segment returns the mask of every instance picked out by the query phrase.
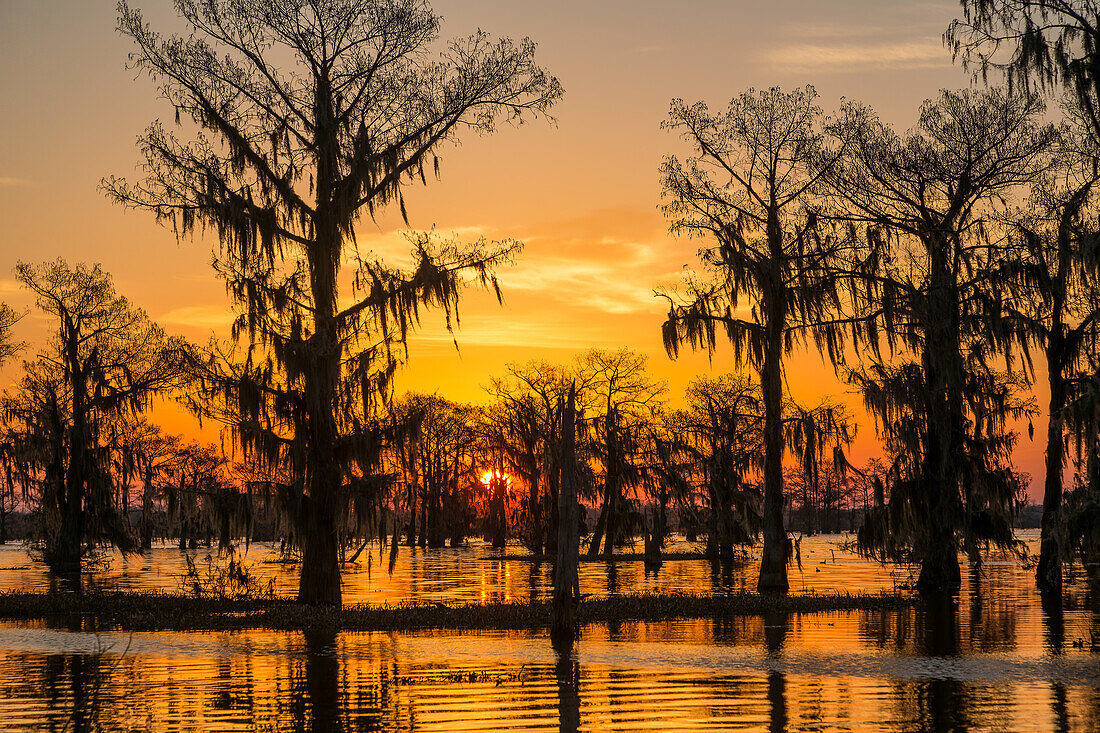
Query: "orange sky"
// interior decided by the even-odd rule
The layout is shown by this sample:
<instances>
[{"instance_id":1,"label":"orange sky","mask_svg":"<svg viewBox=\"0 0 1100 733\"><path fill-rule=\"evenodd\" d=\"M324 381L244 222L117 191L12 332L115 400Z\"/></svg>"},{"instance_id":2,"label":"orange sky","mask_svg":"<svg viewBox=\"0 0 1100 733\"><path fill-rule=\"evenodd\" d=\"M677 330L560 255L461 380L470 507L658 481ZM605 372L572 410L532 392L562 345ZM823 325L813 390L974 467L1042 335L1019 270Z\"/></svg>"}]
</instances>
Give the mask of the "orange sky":
<instances>
[{"instance_id":1,"label":"orange sky","mask_svg":"<svg viewBox=\"0 0 1100 733\"><path fill-rule=\"evenodd\" d=\"M706 100L715 108L749 87L815 85L827 110L844 97L865 101L901 128L913 123L919 103L941 88L965 86L969 77L952 63L939 37L958 9L957 2L858 0L682 0L677 3L625 0L530 2L519 0L438 0L432 5L444 18L443 37L467 34L480 27L493 34L531 37L539 43L538 60L562 81L566 91L554 126L538 122L467 140L443 153L442 179L406 194L412 227L525 240L526 247L516 266L501 273L505 307L480 294L465 301L458 353L438 322L414 339L400 386L475 401L483 399L482 386L508 362L540 358L565 362L583 348L628 346L651 355L652 370L677 394L708 363L704 354L669 361L660 343L661 302L651 296L653 287L672 282L683 265L694 263L698 243L670 238L659 210L658 164L663 154L680 149L674 136L658 129L672 97ZM114 0L0 0L0 297L16 307L30 304L9 273L17 259L102 262L122 291L168 329L197 340L226 331L228 299L209 266L211 242L199 239L181 246L146 214L122 211L96 192L103 175L135 176L136 137L153 118L171 122L173 113L148 80L124 69L129 43L115 32ZM808 401L845 390L816 354L796 356L787 373L793 396ZM401 241L396 214L360 226L359 242L392 253ZM135 0L155 29L177 28L169 0ZM1025 439L1016 458L1021 469L1041 477L1042 446ZM34 343L45 331L34 315L19 326L20 336ZM876 452L867 424L854 458L861 460ZM18 376L17 364L0 372L4 384ZM728 354L718 354L715 369L729 369Z\"/></svg>"}]
</instances>

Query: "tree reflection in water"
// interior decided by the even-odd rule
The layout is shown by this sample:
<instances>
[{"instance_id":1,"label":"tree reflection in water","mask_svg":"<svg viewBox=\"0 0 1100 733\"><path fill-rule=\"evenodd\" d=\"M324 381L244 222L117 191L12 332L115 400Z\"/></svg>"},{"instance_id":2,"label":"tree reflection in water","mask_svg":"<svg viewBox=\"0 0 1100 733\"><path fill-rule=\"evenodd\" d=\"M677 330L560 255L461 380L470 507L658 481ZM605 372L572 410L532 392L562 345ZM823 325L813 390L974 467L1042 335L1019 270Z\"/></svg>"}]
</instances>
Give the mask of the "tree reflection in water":
<instances>
[{"instance_id":1,"label":"tree reflection in water","mask_svg":"<svg viewBox=\"0 0 1100 733\"><path fill-rule=\"evenodd\" d=\"M770 704L769 733L783 733L788 729L788 715L786 693L786 680L783 672L778 668L781 654L788 633L790 622L787 614L768 614L764 620L764 642L772 667L767 676L767 697Z\"/></svg>"},{"instance_id":2,"label":"tree reflection in water","mask_svg":"<svg viewBox=\"0 0 1100 733\"><path fill-rule=\"evenodd\" d=\"M296 697L308 703L308 715L300 715L295 718L301 722L297 730L326 731L340 732L345 730L341 705L340 662L338 655L336 632L330 629L305 631L306 653L304 664L304 679ZM308 720L308 726L303 724Z\"/></svg>"},{"instance_id":3,"label":"tree reflection in water","mask_svg":"<svg viewBox=\"0 0 1100 733\"><path fill-rule=\"evenodd\" d=\"M136 633L126 654L127 633L104 633L102 655L85 619L63 618L0 628L0 732L31 729L88 731L100 729L247 731L272 730L318 731L512 729L621 731L645 725L668 731L720 728L789 731L831 729L904 731L965 730L1088 730L1100 715L1100 690L1089 636L1100 624L1100 605L1084 584L1070 584L1065 604L1035 594L1027 571L992 567L989 578L966 583L959 597L926 597L920 607L886 612L716 617L655 622L624 621L586 626L579 643L553 645L540 631L300 632L265 631ZM629 565L607 575L622 588L637 583ZM706 588L710 568L700 562L699 583ZM730 584L719 566L715 579L719 587ZM524 570L511 594L523 596Z\"/></svg>"},{"instance_id":4,"label":"tree reflection in water","mask_svg":"<svg viewBox=\"0 0 1100 733\"><path fill-rule=\"evenodd\" d=\"M1044 646L1051 655L1060 656L1064 653L1065 637L1065 620L1062 596L1060 592L1043 591L1040 595L1043 620L1043 628ZM1060 681L1056 679L1051 681L1051 708L1057 733L1068 733L1070 728L1066 686Z\"/></svg>"},{"instance_id":5,"label":"tree reflection in water","mask_svg":"<svg viewBox=\"0 0 1100 733\"><path fill-rule=\"evenodd\" d=\"M554 669L558 698L558 708L559 730L562 733L576 733L580 727L579 664L576 653L576 642L570 638L555 638L552 643L557 658Z\"/></svg>"},{"instance_id":6,"label":"tree reflection in water","mask_svg":"<svg viewBox=\"0 0 1100 733\"><path fill-rule=\"evenodd\" d=\"M958 679L946 676L917 681L917 706L919 731L968 731L965 716L966 702L963 686ZM923 610L917 614L917 630L920 652L929 657L955 657L959 654L958 605L956 596L929 594L924 597Z\"/></svg>"}]
</instances>

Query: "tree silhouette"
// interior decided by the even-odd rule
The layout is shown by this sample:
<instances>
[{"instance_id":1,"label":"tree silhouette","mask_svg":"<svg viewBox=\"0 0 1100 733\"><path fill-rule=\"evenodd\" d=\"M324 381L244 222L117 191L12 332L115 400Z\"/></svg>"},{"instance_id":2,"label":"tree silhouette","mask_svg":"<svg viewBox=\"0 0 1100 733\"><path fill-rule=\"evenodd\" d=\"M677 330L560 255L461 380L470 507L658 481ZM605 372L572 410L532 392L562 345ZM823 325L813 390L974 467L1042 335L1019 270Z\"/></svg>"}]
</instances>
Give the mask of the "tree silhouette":
<instances>
[{"instance_id":1,"label":"tree silhouette","mask_svg":"<svg viewBox=\"0 0 1100 733\"><path fill-rule=\"evenodd\" d=\"M471 493L480 478L480 449L476 410L467 406L458 404L437 395L407 394L394 405L394 419L408 424L409 429L395 447L398 468L410 490L409 497L415 492L422 510L420 544L430 547L442 547L448 538L461 541L471 529ZM410 535L415 524L416 499L410 505Z\"/></svg>"},{"instance_id":2,"label":"tree silhouette","mask_svg":"<svg viewBox=\"0 0 1100 733\"><path fill-rule=\"evenodd\" d=\"M993 71L1001 73L1013 88L1018 87L1026 91L1050 91L1061 86L1074 97L1094 136L1100 138L1100 7L1095 0L961 0L965 17L952 21L943 38L955 56L984 79Z\"/></svg>"},{"instance_id":3,"label":"tree silhouette","mask_svg":"<svg viewBox=\"0 0 1100 733\"><path fill-rule=\"evenodd\" d=\"M875 319L870 341L871 365L852 374L895 457L896 480L891 491L890 529L921 563L919 585L927 590L959 587L958 537L970 547L977 541L1011 542L1011 512L1019 484L1007 461L1016 437L1005 430L1005 419L1025 415L1029 406L1018 398L1016 379L996 372L997 359L1008 359L1023 336L1005 305L1021 297L1013 285L1009 242L994 229L994 204L1035 178L1051 139L1051 131L1038 123L1043 107L1038 97L995 91L945 92L924 104L916 128L901 136L879 121L868 108L848 103L836 124L853 138L852 155L830 172L829 180L853 220L866 224L875 247L877 271L863 279L870 286L859 298L858 308ZM879 346L914 357L879 360Z\"/></svg>"},{"instance_id":4,"label":"tree silhouette","mask_svg":"<svg viewBox=\"0 0 1100 733\"><path fill-rule=\"evenodd\" d=\"M548 553L554 549L557 537L558 489L561 478L561 448L566 404L571 384L576 384L575 405L582 409L586 385L565 367L540 361L533 361L525 364L508 364L505 376L492 379L487 389L494 400L487 414L493 439L500 447L506 462L506 469L528 487L527 517L528 521L527 544L536 556L545 548ZM574 439L573 450L575 455L584 456L585 446Z\"/></svg>"},{"instance_id":5,"label":"tree silhouette","mask_svg":"<svg viewBox=\"0 0 1100 733\"><path fill-rule=\"evenodd\" d=\"M749 481L749 476L761 468L762 414L759 387L745 376L725 374L715 377L698 377L689 384L685 396L688 408L674 417L675 431L687 459L683 467L688 479L695 477L709 507L707 553L713 560L730 561L733 557L733 546L749 543L758 536L761 520L761 499L759 486Z\"/></svg>"},{"instance_id":6,"label":"tree silhouette","mask_svg":"<svg viewBox=\"0 0 1100 733\"><path fill-rule=\"evenodd\" d=\"M16 278L35 295L37 307L53 321L56 331L34 361L28 362L18 390L5 396L4 417L11 445L11 473L39 503L45 524L45 559L54 572L79 572L85 549L103 539L126 551L135 546L119 502L119 476L113 469L113 452L118 449L118 434L111 423L144 412L153 394L176 386L181 376L183 341L169 337L141 311L117 294L110 277L98 267L75 266L59 260L38 265L18 264Z\"/></svg>"},{"instance_id":7,"label":"tree silhouette","mask_svg":"<svg viewBox=\"0 0 1100 733\"><path fill-rule=\"evenodd\" d=\"M587 552L587 557L599 557L602 542L604 557L611 557L616 545L627 539L627 526L624 520L628 510L627 493L642 483L646 467L645 456L646 424L664 391L664 385L651 379L646 371L647 357L624 348L616 351L593 349L582 354L577 360L578 382L586 384L592 411L593 452L601 468L600 497L600 511Z\"/></svg>"},{"instance_id":8,"label":"tree silhouette","mask_svg":"<svg viewBox=\"0 0 1100 733\"><path fill-rule=\"evenodd\" d=\"M241 413L232 428L245 449L265 462L286 468L301 504L302 567L298 599L307 603L340 604L339 531L352 478L375 470L380 450L373 424L405 337L424 307L442 307L451 321L466 273L495 290L492 268L508 256L510 245L415 242L411 271L358 256L353 233L357 221L395 203L405 215L404 186L438 169L440 146L464 132L490 133L501 118L519 121L546 113L562 94L561 86L534 63L533 42L493 41L481 32L445 45L433 61L441 21L424 0L335 0L244 4L230 0L179 0L177 8L191 29L188 38L165 38L149 29L140 13L121 2L119 29L134 41L133 67L151 74L177 113L205 132L184 143L155 122L139 140L148 176L136 185L112 178L104 182L107 194L124 205L146 209L186 234L199 224L217 230L222 251L215 264L241 311L233 334L247 337L255 348L234 365L208 369L203 381L211 397L218 394ZM339 300L342 267L348 259L355 263L350 302Z\"/></svg>"},{"instance_id":9,"label":"tree silhouette","mask_svg":"<svg viewBox=\"0 0 1100 733\"><path fill-rule=\"evenodd\" d=\"M4 364L24 348L24 344L14 339L13 328L23 316L5 303L0 303L0 365ZM6 544L8 537L8 516L14 509L17 502L16 485L10 470L6 470L1 478L3 482L0 486L0 545ZM12 464L11 445L7 442L0 442L0 468L9 468Z\"/></svg>"},{"instance_id":10,"label":"tree silhouette","mask_svg":"<svg viewBox=\"0 0 1100 733\"><path fill-rule=\"evenodd\" d=\"M1094 0L963 0L964 17L951 23L944 38L964 64L986 79L990 71L1000 72L1010 83L1023 88L1051 92L1061 88L1074 102L1065 106L1076 127L1095 144L1100 138L1100 26L1097 22L1099 7ZM1090 443L1089 426L1094 424L1091 419L1067 421L1066 410L1072 405L1076 413L1089 411L1087 386L1081 399L1069 396L1077 386L1066 378L1065 370L1079 357L1073 354L1075 344L1088 330L1088 324L1068 325L1064 316L1082 315L1078 303L1075 314L1054 315L1051 309L1036 330L1053 374L1050 378L1051 393L1044 503L1043 537L1037 578L1041 589L1061 589L1061 557L1073 556L1065 547L1058 553L1054 536L1073 544L1072 532L1055 528L1072 518L1061 516L1062 476L1064 461L1065 428L1085 428L1078 436L1080 446ZM1070 301L1051 300L1050 289L1064 289L1067 297L1074 288L1072 279L1081 253L1069 253L1070 242L1095 229L1095 224L1084 225L1082 211L1093 188L1086 170L1076 181L1064 180L1060 198L1044 202L1045 236L1025 230L1025 236L1032 244L1047 243L1047 255L1041 263L1041 284L1049 286L1043 302L1052 309L1066 307ZM1073 503L1073 514L1089 503L1078 490ZM1056 404L1063 404L1062 412L1054 413Z\"/></svg>"},{"instance_id":11,"label":"tree silhouette","mask_svg":"<svg viewBox=\"0 0 1100 733\"><path fill-rule=\"evenodd\" d=\"M1067 496L1059 512L1058 521L1053 527L1055 539L1054 543L1059 553L1059 560L1064 563L1079 559L1093 582L1100 580L1097 565L1100 560L1100 357L1093 351L1089 356L1087 371L1071 380L1064 412L1067 431L1072 436L1075 468L1075 487Z\"/></svg>"},{"instance_id":12,"label":"tree silhouette","mask_svg":"<svg viewBox=\"0 0 1100 733\"><path fill-rule=\"evenodd\" d=\"M1029 244L1044 308L1031 323L1046 358L1050 394L1044 490L1043 538L1037 575L1040 587L1058 591L1061 586L1060 554L1056 546L1053 528L1058 524L1067 442L1065 411L1069 397L1069 382L1077 377L1087 348L1096 349L1097 321L1100 316L1100 294L1096 289L1097 267L1100 260L1096 251L1096 220L1082 209L1091 204L1098 178L1094 170L1069 183L1069 189L1049 191L1042 213L1053 218L1053 227L1043 230L1021 227Z\"/></svg>"},{"instance_id":13,"label":"tree silhouette","mask_svg":"<svg viewBox=\"0 0 1100 733\"><path fill-rule=\"evenodd\" d=\"M162 488L172 472L179 468L182 445L179 437L165 433L160 427L139 416L137 420L126 421L120 448L127 471L126 483L128 490L131 480L140 486L141 508L141 519L138 532L141 549L149 549L158 528L156 518L158 503L162 503L163 495ZM167 527L161 525L160 530L166 533Z\"/></svg>"},{"instance_id":14,"label":"tree silhouette","mask_svg":"<svg viewBox=\"0 0 1100 733\"><path fill-rule=\"evenodd\" d=\"M798 476L802 491L802 507L805 514L807 533L814 534L814 516L823 478L837 479L842 476L848 465L843 450L850 446L856 432L856 426L851 416L842 404L826 399L813 408L808 408L792 400L787 400L784 422L785 443L798 460Z\"/></svg>"},{"instance_id":15,"label":"tree silhouette","mask_svg":"<svg viewBox=\"0 0 1100 733\"><path fill-rule=\"evenodd\" d=\"M843 286L853 271L857 242L825 226L811 210L822 177L844 151L845 142L831 140L825 133L814 89L807 87L786 93L777 88L759 92L751 90L733 99L726 111L713 115L702 102L689 106L675 99L664 127L679 132L692 148L692 156L684 161L669 156L661 166L666 211L673 233L707 237L715 242L700 254L710 279L688 279L680 293L666 293L671 307L662 331L667 351L674 357L683 344L713 350L723 338L732 345L735 362L758 370L763 406L764 546L758 586L760 590L786 592L788 548L783 521L783 365L785 356L809 337L836 362L841 356L844 332L838 314Z\"/></svg>"},{"instance_id":16,"label":"tree silhouette","mask_svg":"<svg viewBox=\"0 0 1100 733\"><path fill-rule=\"evenodd\" d=\"M1100 249L1097 244L1096 196L1100 183L1095 148L1085 130L1079 109L1075 105L1066 107L1076 124L1064 124L1051 170L1034 184L1027 208L1013 221L1023 248L1020 277L1031 289L1032 297L1024 300L1016 316L1045 356L1049 395L1041 547L1036 577L1043 590L1061 591L1062 569L1058 540L1068 437L1067 410L1074 381L1088 368L1088 354L1095 351L1100 313L1100 288L1095 284L1100 271Z\"/></svg>"}]
</instances>

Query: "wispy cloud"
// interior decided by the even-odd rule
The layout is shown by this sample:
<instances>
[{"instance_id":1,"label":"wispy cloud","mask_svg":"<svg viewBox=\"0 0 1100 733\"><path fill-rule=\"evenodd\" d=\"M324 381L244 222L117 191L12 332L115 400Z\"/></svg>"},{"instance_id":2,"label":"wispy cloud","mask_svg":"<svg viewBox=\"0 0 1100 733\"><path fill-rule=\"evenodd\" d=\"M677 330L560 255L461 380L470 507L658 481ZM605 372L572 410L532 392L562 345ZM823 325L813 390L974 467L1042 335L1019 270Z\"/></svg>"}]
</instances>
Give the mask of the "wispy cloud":
<instances>
[{"instance_id":1,"label":"wispy cloud","mask_svg":"<svg viewBox=\"0 0 1100 733\"><path fill-rule=\"evenodd\" d=\"M869 43L809 43L793 44L770 50L765 53L763 59L766 63L785 71L828 73L846 73L865 72L869 70L903 70L947 67L951 65L950 53L943 47L941 39L937 36L917 39Z\"/></svg>"},{"instance_id":2,"label":"wispy cloud","mask_svg":"<svg viewBox=\"0 0 1100 733\"><path fill-rule=\"evenodd\" d=\"M514 290L536 293L574 306L590 308L604 313L619 314L661 310L653 295L653 286L660 278L654 276L651 269L640 263L572 259L557 257L540 258L536 261L528 261L514 271L502 273L500 279L506 292Z\"/></svg>"},{"instance_id":3,"label":"wispy cloud","mask_svg":"<svg viewBox=\"0 0 1100 733\"><path fill-rule=\"evenodd\" d=\"M786 35L797 38L821 40L830 39L847 39L877 36L881 37L896 33L896 28L879 25L855 25L839 23L800 23L789 26L786 30Z\"/></svg>"},{"instance_id":4,"label":"wispy cloud","mask_svg":"<svg viewBox=\"0 0 1100 733\"><path fill-rule=\"evenodd\" d=\"M575 310L586 310L615 315L660 311L662 306L652 293L655 283L676 277L677 269L683 262L670 263L661 223L655 228L648 218L652 212L607 210L576 219L546 223L532 227L491 227L480 225L441 227L435 232L440 238L471 242L483 237L489 240L517 239L525 245L513 266L500 268L497 274L506 299L516 296L538 297ZM408 233L401 231L358 235L359 253L380 255L389 263L408 267Z\"/></svg>"},{"instance_id":5,"label":"wispy cloud","mask_svg":"<svg viewBox=\"0 0 1100 733\"><path fill-rule=\"evenodd\" d=\"M459 326L452 335L441 325L428 325L417 332L410 339L413 351L418 348L417 344L431 344L453 350L456 340L460 350L468 346L503 346L519 348L546 348L579 349L608 341L610 328L602 323L593 322L582 324L559 316L545 315L538 318L519 318L515 314L495 312L464 315Z\"/></svg>"},{"instance_id":6,"label":"wispy cloud","mask_svg":"<svg viewBox=\"0 0 1100 733\"><path fill-rule=\"evenodd\" d=\"M155 320L162 325L167 325L189 327L199 329L212 329L217 330L228 329L235 317L233 311L225 305L197 305L177 308L166 312Z\"/></svg>"},{"instance_id":7,"label":"wispy cloud","mask_svg":"<svg viewBox=\"0 0 1100 733\"><path fill-rule=\"evenodd\" d=\"M30 185L30 181L22 178L5 176L0 176L0 186L6 186L13 187Z\"/></svg>"}]
</instances>

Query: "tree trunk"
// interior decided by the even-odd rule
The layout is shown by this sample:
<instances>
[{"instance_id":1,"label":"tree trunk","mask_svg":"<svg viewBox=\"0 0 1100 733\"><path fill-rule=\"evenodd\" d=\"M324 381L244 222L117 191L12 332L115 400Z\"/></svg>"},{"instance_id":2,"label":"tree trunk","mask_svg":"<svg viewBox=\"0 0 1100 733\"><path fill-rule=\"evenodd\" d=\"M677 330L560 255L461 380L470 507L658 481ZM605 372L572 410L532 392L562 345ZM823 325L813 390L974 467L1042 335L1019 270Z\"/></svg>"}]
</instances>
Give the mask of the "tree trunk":
<instances>
[{"instance_id":1,"label":"tree trunk","mask_svg":"<svg viewBox=\"0 0 1100 733\"><path fill-rule=\"evenodd\" d=\"M532 553L536 556L542 555L544 547L544 528L542 522L542 501L539 486L539 474L537 470L532 470L528 476L529 490L529 506L528 510L530 521L530 540ZM536 465L533 456L528 456L529 465Z\"/></svg>"},{"instance_id":2,"label":"tree trunk","mask_svg":"<svg viewBox=\"0 0 1100 733\"><path fill-rule=\"evenodd\" d=\"M815 526L814 517L815 507L812 495L811 478L807 475L804 479L803 494L803 504L804 520L807 536L813 536L815 533Z\"/></svg>"},{"instance_id":3,"label":"tree trunk","mask_svg":"<svg viewBox=\"0 0 1100 733\"><path fill-rule=\"evenodd\" d=\"M714 477L712 475L707 483L709 497L710 511L707 520L707 539L704 553L709 561L717 561L719 554L719 533L718 520L720 501L716 490Z\"/></svg>"},{"instance_id":4,"label":"tree trunk","mask_svg":"<svg viewBox=\"0 0 1100 733\"><path fill-rule=\"evenodd\" d=\"M558 511L559 520L556 547L556 562L554 572L554 587L552 636L571 637L576 634L576 604L579 597L578 564L579 547L576 488L574 478L575 450L575 387L571 387L562 428L561 471Z\"/></svg>"},{"instance_id":5,"label":"tree trunk","mask_svg":"<svg viewBox=\"0 0 1100 733\"><path fill-rule=\"evenodd\" d=\"M643 516L644 566L648 568L658 568L664 563L661 555L664 533L660 511L656 507L652 513L653 519L651 524L648 519L648 512Z\"/></svg>"},{"instance_id":6,"label":"tree trunk","mask_svg":"<svg viewBox=\"0 0 1100 733\"><path fill-rule=\"evenodd\" d=\"M608 508L608 494L605 492L604 498L601 506L601 510L599 515L593 532L593 536L588 547L586 555L589 559L598 557L606 528Z\"/></svg>"},{"instance_id":7,"label":"tree trunk","mask_svg":"<svg viewBox=\"0 0 1100 733\"><path fill-rule=\"evenodd\" d=\"M46 559L52 572L63 574L77 572L81 570L83 532L82 527L82 514L79 508L79 501L77 497L70 497L62 509L61 521L57 535L53 540L51 551Z\"/></svg>"},{"instance_id":8,"label":"tree trunk","mask_svg":"<svg viewBox=\"0 0 1100 733\"><path fill-rule=\"evenodd\" d=\"M764 460L763 547L758 585L758 592L788 592L787 562L788 558L786 531L783 524L782 435L782 399L781 366L782 334L773 316L768 319L766 353L760 375L764 408Z\"/></svg>"},{"instance_id":9,"label":"tree trunk","mask_svg":"<svg viewBox=\"0 0 1100 733\"><path fill-rule=\"evenodd\" d=\"M733 490L729 483L731 479L727 474L716 478L717 483L712 501L712 513L716 515L713 522L716 535L715 540L714 559L727 563L733 561L733 515L732 498Z\"/></svg>"},{"instance_id":10,"label":"tree trunk","mask_svg":"<svg viewBox=\"0 0 1100 733\"><path fill-rule=\"evenodd\" d=\"M428 517L428 497L426 492L425 495L421 500L420 529L417 541L419 547L427 547Z\"/></svg>"},{"instance_id":11,"label":"tree trunk","mask_svg":"<svg viewBox=\"0 0 1100 733\"><path fill-rule=\"evenodd\" d=\"M491 489L492 535L492 549L504 549L506 545L507 533L506 481L500 471L495 471L490 483Z\"/></svg>"},{"instance_id":12,"label":"tree trunk","mask_svg":"<svg viewBox=\"0 0 1100 733\"><path fill-rule=\"evenodd\" d=\"M919 548L921 567L917 584L919 590L931 592L953 592L959 588L961 581L955 525L956 517L967 508L959 505L960 499L956 464L962 444L962 409L960 392L963 378L959 338L957 295L946 259L951 244L937 239L930 246L930 267L932 282L929 292L929 303L922 360L929 408L922 482L915 495L917 515L925 524L927 534Z\"/></svg>"},{"instance_id":13,"label":"tree trunk","mask_svg":"<svg viewBox=\"0 0 1100 733\"><path fill-rule=\"evenodd\" d=\"M150 550L154 531L153 516L152 481L147 475L143 487L142 502L141 537L141 548Z\"/></svg>"},{"instance_id":14,"label":"tree trunk","mask_svg":"<svg viewBox=\"0 0 1100 733\"><path fill-rule=\"evenodd\" d=\"M407 529L406 545L411 548L415 546L416 542L417 516L417 506L418 508L417 493L414 487L410 486L409 493L409 519Z\"/></svg>"},{"instance_id":15,"label":"tree trunk","mask_svg":"<svg viewBox=\"0 0 1100 733\"><path fill-rule=\"evenodd\" d=\"M559 494L560 466L556 468L551 467L546 473L546 502L548 514L546 533L546 546L544 550L547 555L554 555L557 550L557 541L559 529Z\"/></svg>"},{"instance_id":16,"label":"tree trunk","mask_svg":"<svg viewBox=\"0 0 1100 733\"><path fill-rule=\"evenodd\" d=\"M771 256L771 266L762 293L764 324L763 362L759 373L764 406L763 529L763 545L757 591L785 593L789 590L787 573L788 541L783 521L783 504L784 500L782 466L783 443L782 426L782 360L787 312L787 295L783 289L784 236L779 221L779 210L773 189L768 213L767 230L768 245Z\"/></svg>"},{"instance_id":17,"label":"tree trunk","mask_svg":"<svg viewBox=\"0 0 1100 733\"><path fill-rule=\"evenodd\" d=\"M342 600L339 558L340 539L339 535L340 497L343 475L334 450L338 436L333 410L340 371L340 355L335 332L335 266L317 262L313 267L314 297L316 305L316 331L309 341L312 361L306 371L305 390L309 416L308 424L309 436L306 476L308 495L304 504L305 514L298 602L313 605L340 605Z\"/></svg>"},{"instance_id":18,"label":"tree trunk","mask_svg":"<svg viewBox=\"0 0 1100 733\"><path fill-rule=\"evenodd\" d=\"M1065 380L1062 374L1061 344L1056 342L1049 345L1047 350L1048 378L1050 391L1046 453L1045 460L1045 476L1040 553L1037 571L1037 582L1040 589L1049 592L1060 593L1062 586L1062 566L1060 553L1055 536L1062 504L1065 445L1063 409L1065 405Z\"/></svg>"},{"instance_id":19,"label":"tree trunk","mask_svg":"<svg viewBox=\"0 0 1100 733\"><path fill-rule=\"evenodd\" d=\"M79 373L79 359L76 352L76 345L71 345L68 358L75 373L71 377L73 422L70 434L70 447L69 464L65 472L59 503L60 521L57 535L49 543L50 549L46 558L51 571L57 573L79 573L81 569L84 523L83 506L85 477L86 423L83 376Z\"/></svg>"},{"instance_id":20,"label":"tree trunk","mask_svg":"<svg viewBox=\"0 0 1100 733\"><path fill-rule=\"evenodd\" d=\"M618 496L617 486L613 494L609 492L609 500L607 506L607 515L605 521L603 555L605 559L609 560L613 557L614 549L620 538L619 496Z\"/></svg>"},{"instance_id":21,"label":"tree trunk","mask_svg":"<svg viewBox=\"0 0 1100 733\"><path fill-rule=\"evenodd\" d=\"M328 455L329 463L314 463L314 477L310 484L310 494L305 505L305 530L302 546L302 561L298 597L298 603L339 606L342 600L339 558L338 505L338 493L341 476L333 455ZM326 451L323 445L313 444L322 452L332 454L330 442Z\"/></svg>"},{"instance_id":22,"label":"tree trunk","mask_svg":"<svg viewBox=\"0 0 1100 733\"><path fill-rule=\"evenodd\" d=\"M427 546L433 548L444 547L446 538L442 500L442 488L436 484L429 493L427 524Z\"/></svg>"},{"instance_id":23,"label":"tree trunk","mask_svg":"<svg viewBox=\"0 0 1100 733\"><path fill-rule=\"evenodd\" d=\"M340 437L335 414L341 377L342 353L337 324L338 278L342 249L341 223L349 218L342 204L333 202L335 183L339 176L339 144L332 106L332 92L329 79L324 72L318 75L314 108L315 117L316 185L315 239L307 250L314 321L312 334L303 346L303 386L306 420L298 429L307 431L305 475L306 497L298 603L339 606L342 600L339 555L343 467L335 451Z\"/></svg>"}]
</instances>

